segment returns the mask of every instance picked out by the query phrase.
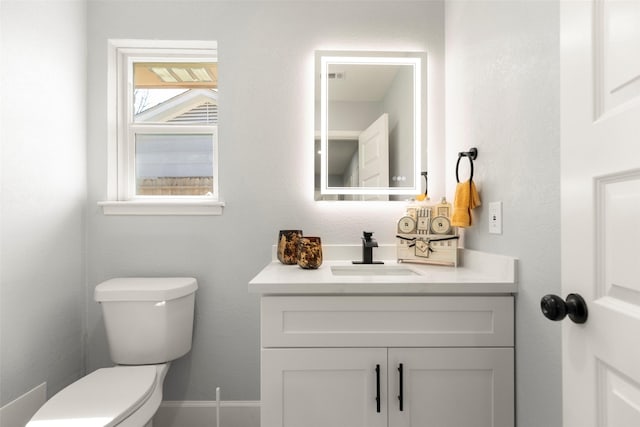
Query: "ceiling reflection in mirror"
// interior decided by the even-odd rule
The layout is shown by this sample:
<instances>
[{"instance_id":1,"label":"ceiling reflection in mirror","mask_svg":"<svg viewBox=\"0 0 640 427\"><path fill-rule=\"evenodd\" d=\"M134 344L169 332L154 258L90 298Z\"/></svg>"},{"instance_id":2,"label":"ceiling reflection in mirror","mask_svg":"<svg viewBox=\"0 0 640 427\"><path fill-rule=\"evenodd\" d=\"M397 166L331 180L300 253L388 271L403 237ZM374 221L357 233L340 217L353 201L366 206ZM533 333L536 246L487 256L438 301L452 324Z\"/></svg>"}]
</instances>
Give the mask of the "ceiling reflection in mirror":
<instances>
[{"instance_id":1,"label":"ceiling reflection in mirror","mask_svg":"<svg viewBox=\"0 0 640 427\"><path fill-rule=\"evenodd\" d=\"M406 196L420 193L420 183L422 136L422 101L423 53L377 52L316 52L316 95L315 188L316 200L405 200Z\"/></svg>"}]
</instances>

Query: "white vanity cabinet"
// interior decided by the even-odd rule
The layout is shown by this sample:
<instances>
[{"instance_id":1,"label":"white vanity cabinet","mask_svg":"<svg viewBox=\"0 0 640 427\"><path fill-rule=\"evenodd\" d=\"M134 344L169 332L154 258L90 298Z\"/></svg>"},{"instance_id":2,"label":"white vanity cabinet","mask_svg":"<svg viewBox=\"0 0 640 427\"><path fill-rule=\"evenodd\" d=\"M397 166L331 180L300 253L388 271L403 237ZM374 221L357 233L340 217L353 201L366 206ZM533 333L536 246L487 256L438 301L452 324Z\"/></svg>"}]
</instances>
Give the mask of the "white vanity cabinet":
<instances>
[{"instance_id":1,"label":"white vanity cabinet","mask_svg":"<svg viewBox=\"0 0 640 427\"><path fill-rule=\"evenodd\" d=\"M388 362L390 368L389 377L396 380L390 385L389 398L389 426L439 426L481 427L514 426L514 375L513 348L406 348L400 349L390 348ZM400 391L399 368L401 364L403 373L403 409L400 409Z\"/></svg>"},{"instance_id":2,"label":"white vanity cabinet","mask_svg":"<svg viewBox=\"0 0 640 427\"><path fill-rule=\"evenodd\" d=\"M357 427L387 427L387 414L386 401L378 413L375 399L377 386L375 368L379 367L381 398L386 399L387 357L387 350L382 348L289 348L285 349L262 349L261 360L261 427L276 426L322 427L342 426Z\"/></svg>"},{"instance_id":3,"label":"white vanity cabinet","mask_svg":"<svg viewBox=\"0 0 640 427\"><path fill-rule=\"evenodd\" d=\"M514 338L513 296L504 295L263 295L261 301L261 375L261 427L403 427L407 426L436 427L514 427Z\"/></svg>"}]
</instances>

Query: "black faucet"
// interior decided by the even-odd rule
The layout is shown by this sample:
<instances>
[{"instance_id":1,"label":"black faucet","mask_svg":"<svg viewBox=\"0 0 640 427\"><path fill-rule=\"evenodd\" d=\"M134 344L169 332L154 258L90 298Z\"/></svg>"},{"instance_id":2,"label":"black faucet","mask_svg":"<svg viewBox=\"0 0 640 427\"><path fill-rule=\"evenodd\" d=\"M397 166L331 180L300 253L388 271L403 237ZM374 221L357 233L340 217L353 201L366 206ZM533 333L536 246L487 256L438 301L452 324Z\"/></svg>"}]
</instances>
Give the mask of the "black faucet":
<instances>
[{"instance_id":1,"label":"black faucet","mask_svg":"<svg viewBox=\"0 0 640 427\"><path fill-rule=\"evenodd\" d=\"M363 231L363 237L361 237L363 246L362 245L363 252L362 261L352 261L353 264L383 264L383 261L373 261L373 248L378 246L377 242L372 236L374 232Z\"/></svg>"}]
</instances>

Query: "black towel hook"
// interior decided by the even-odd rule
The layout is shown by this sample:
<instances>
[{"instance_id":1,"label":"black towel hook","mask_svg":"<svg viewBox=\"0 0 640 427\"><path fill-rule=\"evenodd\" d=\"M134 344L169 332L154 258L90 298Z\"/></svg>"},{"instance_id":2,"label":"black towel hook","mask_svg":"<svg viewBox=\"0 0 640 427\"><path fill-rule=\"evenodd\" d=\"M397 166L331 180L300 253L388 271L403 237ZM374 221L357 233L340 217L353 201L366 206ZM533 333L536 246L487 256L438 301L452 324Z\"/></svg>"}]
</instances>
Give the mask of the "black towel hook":
<instances>
[{"instance_id":1,"label":"black towel hook","mask_svg":"<svg viewBox=\"0 0 640 427\"><path fill-rule=\"evenodd\" d=\"M473 159L474 161L477 157L478 151L476 147L472 147L468 152L458 152L458 158L456 166L456 179L458 183L460 182L459 177L459 167L460 161L462 157L468 157L470 164L470 177L469 179L470 183L473 179L474 169Z\"/></svg>"}]
</instances>

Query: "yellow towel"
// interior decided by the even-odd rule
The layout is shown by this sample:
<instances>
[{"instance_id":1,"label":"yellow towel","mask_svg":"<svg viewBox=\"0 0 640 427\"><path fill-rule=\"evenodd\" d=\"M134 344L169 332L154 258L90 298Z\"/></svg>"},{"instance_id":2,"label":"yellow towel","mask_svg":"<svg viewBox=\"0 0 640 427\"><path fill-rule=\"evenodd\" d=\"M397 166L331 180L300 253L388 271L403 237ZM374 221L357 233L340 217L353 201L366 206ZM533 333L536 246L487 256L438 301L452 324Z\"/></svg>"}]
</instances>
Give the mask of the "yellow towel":
<instances>
[{"instance_id":1,"label":"yellow towel","mask_svg":"<svg viewBox=\"0 0 640 427\"><path fill-rule=\"evenodd\" d=\"M467 181L457 184L453 206L452 223L453 226L462 227L468 227L472 225L471 209L480 206L481 202L474 183L473 181Z\"/></svg>"}]
</instances>

